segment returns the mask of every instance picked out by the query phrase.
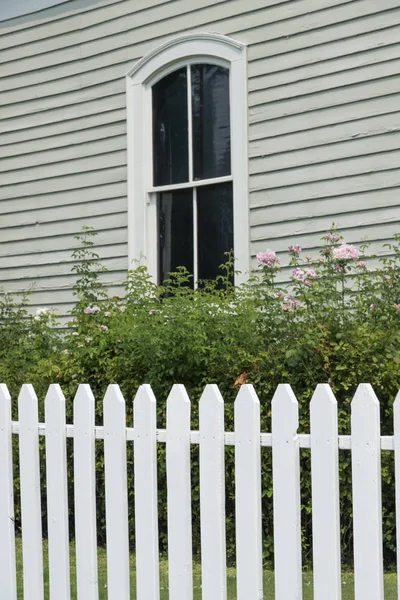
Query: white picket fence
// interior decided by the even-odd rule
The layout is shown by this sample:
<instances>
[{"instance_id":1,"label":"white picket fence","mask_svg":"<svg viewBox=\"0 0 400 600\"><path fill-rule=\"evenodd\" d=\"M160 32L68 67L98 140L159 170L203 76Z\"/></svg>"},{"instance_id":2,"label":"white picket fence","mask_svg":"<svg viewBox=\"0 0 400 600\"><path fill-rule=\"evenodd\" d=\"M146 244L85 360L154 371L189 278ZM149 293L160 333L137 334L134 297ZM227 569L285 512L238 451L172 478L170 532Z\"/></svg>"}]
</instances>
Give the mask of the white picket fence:
<instances>
[{"instance_id":1,"label":"white picket fence","mask_svg":"<svg viewBox=\"0 0 400 600\"><path fill-rule=\"evenodd\" d=\"M193 596L192 563L190 445L199 443L202 594L203 600L227 600L225 520L225 445L235 445L237 577L237 600L259 600L263 599L261 508L261 446L272 446L275 565L275 600L298 600L302 598L299 449L311 447L314 598L318 600L341 600L340 531L338 459L339 449L351 450L353 490L355 600L383 600L382 522L380 450L395 451L397 526L400 533L400 393L394 404L394 436L380 437L379 403L371 387L366 384L359 387L352 403L351 436L338 436L336 401L328 385L318 385L310 405L311 435L298 435L298 403L289 385L279 385L272 401L272 433L260 433L260 405L256 394L251 385L242 386L235 401L235 432L225 433L224 428L224 403L217 386L207 385L199 404L199 431L190 431L190 401L183 385L174 385L167 402L167 425L165 430L156 429L156 400L148 384L140 388L134 401L134 428L126 427L125 402L117 385L110 386L104 399L104 426L95 426L95 400L88 385L80 386L74 402L74 425L66 424L64 398L59 385L50 386L45 402L45 424L39 423L37 398L31 385L24 385L18 399L19 421L11 422L11 398L5 385L0 385L0 600L16 600L16 576L12 455L12 434L19 435L24 599L42 600L44 596L39 461L39 435L45 435L50 593L51 600L70 600L66 437L74 439L74 464L77 582L78 600L98 600L95 473L95 439L104 439L106 508L108 599L125 600L130 598L129 579L127 473L126 454L127 444L134 443L135 528L137 600L158 600L160 596L157 497L157 443L166 443L169 585L169 600L191 600Z\"/></svg>"}]
</instances>

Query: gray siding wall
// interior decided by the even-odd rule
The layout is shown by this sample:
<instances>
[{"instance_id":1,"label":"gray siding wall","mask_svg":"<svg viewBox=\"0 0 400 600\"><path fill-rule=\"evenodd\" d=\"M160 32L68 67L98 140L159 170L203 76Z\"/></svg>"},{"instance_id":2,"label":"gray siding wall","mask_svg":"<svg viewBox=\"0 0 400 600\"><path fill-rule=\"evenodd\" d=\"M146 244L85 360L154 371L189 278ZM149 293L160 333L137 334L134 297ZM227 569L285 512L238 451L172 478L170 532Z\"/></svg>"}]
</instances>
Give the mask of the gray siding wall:
<instances>
[{"instance_id":1,"label":"gray siding wall","mask_svg":"<svg viewBox=\"0 0 400 600\"><path fill-rule=\"evenodd\" d=\"M106 277L115 293L122 293L121 285L127 270L125 72L143 55L180 32L211 31L232 36L248 45L248 67L251 257L268 246L280 252L295 241L311 252L334 220L351 243L368 236L375 251L398 229L400 218L398 191L400 184L400 13L399 0L271 0L265 8L265 0L113 0L93 3L72 0L58 7L57 14L43 11L30 20L13 21L0 27L0 286L15 292L35 284L32 306L56 306L62 316L72 305L71 253L83 224L95 227L97 249L109 271Z\"/></svg>"}]
</instances>

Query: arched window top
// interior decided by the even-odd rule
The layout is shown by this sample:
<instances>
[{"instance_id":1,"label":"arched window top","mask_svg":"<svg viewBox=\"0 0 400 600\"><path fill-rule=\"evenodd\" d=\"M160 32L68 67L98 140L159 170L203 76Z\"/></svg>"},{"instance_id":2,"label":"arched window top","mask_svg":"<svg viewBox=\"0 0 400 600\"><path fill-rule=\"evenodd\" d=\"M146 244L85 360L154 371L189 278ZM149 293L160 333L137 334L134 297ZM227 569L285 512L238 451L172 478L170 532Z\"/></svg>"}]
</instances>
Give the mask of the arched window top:
<instances>
[{"instance_id":1,"label":"arched window top","mask_svg":"<svg viewBox=\"0 0 400 600\"><path fill-rule=\"evenodd\" d=\"M210 33L196 33L179 36L161 45L137 62L126 75L127 107L128 192L128 261L144 259L154 281L162 282L165 275L178 265L187 267L192 274L194 282L213 278L215 269L224 261L224 252L233 249L239 274L235 276L236 284L247 280L249 269L248 135L247 126L247 72L246 49L242 43L222 35Z\"/></svg>"},{"instance_id":2,"label":"arched window top","mask_svg":"<svg viewBox=\"0 0 400 600\"><path fill-rule=\"evenodd\" d=\"M188 63L192 60L205 63L210 62L217 65L219 60L222 66L228 66L233 61L244 58L245 46L241 43L226 36L210 33L195 33L180 36L168 41L155 49L138 61L127 74L127 78L132 85L139 84L146 84L153 85L160 77L165 76L169 69L174 70L182 62Z\"/></svg>"}]
</instances>

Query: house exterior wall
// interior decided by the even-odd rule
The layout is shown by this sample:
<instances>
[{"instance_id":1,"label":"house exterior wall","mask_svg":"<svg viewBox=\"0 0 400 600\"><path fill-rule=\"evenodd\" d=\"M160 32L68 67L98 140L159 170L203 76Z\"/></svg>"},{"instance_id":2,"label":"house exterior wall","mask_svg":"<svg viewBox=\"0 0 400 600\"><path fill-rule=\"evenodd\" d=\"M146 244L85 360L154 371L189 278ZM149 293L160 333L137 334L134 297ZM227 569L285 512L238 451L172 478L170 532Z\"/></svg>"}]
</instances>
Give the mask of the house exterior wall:
<instances>
[{"instance_id":1,"label":"house exterior wall","mask_svg":"<svg viewBox=\"0 0 400 600\"><path fill-rule=\"evenodd\" d=\"M225 34L248 45L248 87L251 256L268 247L280 252L295 240L311 253L333 220L351 243L368 236L375 251L397 231L400 219L398 192L400 184L400 11L398 0L320 0L271 0L266 8L264 0L71 0L56 7L0 24L0 286L15 292L33 285L32 306L55 306L61 316L71 307L73 281L71 252L76 245L74 238L85 224L97 231L96 248L108 270L106 277L114 293L119 293L128 267L126 128L125 73L145 54L179 33L207 31Z\"/></svg>"}]
</instances>

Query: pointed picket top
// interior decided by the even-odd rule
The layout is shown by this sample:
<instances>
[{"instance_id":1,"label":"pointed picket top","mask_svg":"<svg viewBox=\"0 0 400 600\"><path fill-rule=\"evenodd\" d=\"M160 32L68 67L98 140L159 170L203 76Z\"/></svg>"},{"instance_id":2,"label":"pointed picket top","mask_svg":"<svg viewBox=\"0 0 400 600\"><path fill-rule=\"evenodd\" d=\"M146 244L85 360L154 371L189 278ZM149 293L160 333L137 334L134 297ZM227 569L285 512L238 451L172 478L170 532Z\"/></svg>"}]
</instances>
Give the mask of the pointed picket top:
<instances>
[{"instance_id":1,"label":"pointed picket top","mask_svg":"<svg viewBox=\"0 0 400 600\"><path fill-rule=\"evenodd\" d=\"M235 401L235 411L252 411L252 414L259 412L259 399L252 384L243 384L240 388Z\"/></svg>"},{"instance_id":2,"label":"pointed picket top","mask_svg":"<svg viewBox=\"0 0 400 600\"><path fill-rule=\"evenodd\" d=\"M110 384L107 388L103 402L103 416L105 432L106 435L117 433L126 428L126 411L125 400L119 386L116 384Z\"/></svg>"},{"instance_id":3,"label":"pointed picket top","mask_svg":"<svg viewBox=\"0 0 400 600\"><path fill-rule=\"evenodd\" d=\"M156 399L152 389L149 384L141 384L136 394L134 401L134 412L135 420L144 416L147 412L149 404L153 406L155 411L156 403ZM136 426L136 421L133 425Z\"/></svg>"},{"instance_id":4,"label":"pointed picket top","mask_svg":"<svg viewBox=\"0 0 400 600\"><path fill-rule=\"evenodd\" d=\"M95 405L95 399L93 393L89 384L80 384L74 398L73 406L74 410L74 416L78 410L81 414L84 406L87 417L91 417L93 408Z\"/></svg>"},{"instance_id":5,"label":"pointed picket top","mask_svg":"<svg viewBox=\"0 0 400 600\"><path fill-rule=\"evenodd\" d=\"M379 401L371 385L369 384L360 384L358 387L351 404L351 430L352 436L356 435L356 437L362 440L366 440L371 437L376 439L380 434L380 408Z\"/></svg>"},{"instance_id":6,"label":"pointed picket top","mask_svg":"<svg viewBox=\"0 0 400 600\"><path fill-rule=\"evenodd\" d=\"M279 384L273 397L272 402L272 435L276 437L282 434L285 438L289 431L296 435L299 424L298 409L298 403L290 384ZM284 420L279 416L283 414L285 415Z\"/></svg>"},{"instance_id":7,"label":"pointed picket top","mask_svg":"<svg viewBox=\"0 0 400 600\"><path fill-rule=\"evenodd\" d=\"M181 419L189 420L190 425L190 399L186 390L185 386L182 384L174 384L168 396L167 401L167 422L174 418L174 423L175 427L178 427L176 416L177 411L179 411Z\"/></svg>"},{"instance_id":8,"label":"pointed picket top","mask_svg":"<svg viewBox=\"0 0 400 600\"><path fill-rule=\"evenodd\" d=\"M358 385L357 390L354 397L352 401L352 406L359 406L364 409L371 405L374 405L379 408L379 401L371 385L372 384L364 383Z\"/></svg>"},{"instance_id":9,"label":"pointed picket top","mask_svg":"<svg viewBox=\"0 0 400 600\"><path fill-rule=\"evenodd\" d=\"M65 413L65 398L63 393L59 384L51 384L46 395L45 400L45 405L46 423L47 421L47 415L51 412L52 416L56 414L60 419ZM64 417L64 426L65 424L65 415Z\"/></svg>"},{"instance_id":10,"label":"pointed picket top","mask_svg":"<svg viewBox=\"0 0 400 600\"><path fill-rule=\"evenodd\" d=\"M0 384L0 431L4 432L6 428L11 427L11 396L7 387L5 384Z\"/></svg>"},{"instance_id":11,"label":"pointed picket top","mask_svg":"<svg viewBox=\"0 0 400 600\"><path fill-rule=\"evenodd\" d=\"M18 398L18 402L19 412L22 408L24 413L25 414L29 413L32 417L32 419L34 414L38 419L38 400L34 389L31 384L23 384L20 391Z\"/></svg>"},{"instance_id":12,"label":"pointed picket top","mask_svg":"<svg viewBox=\"0 0 400 600\"><path fill-rule=\"evenodd\" d=\"M394 420L394 427L395 433L397 428L400 428L400 390L397 394L393 404Z\"/></svg>"},{"instance_id":13,"label":"pointed picket top","mask_svg":"<svg viewBox=\"0 0 400 600\"><path fill-rule=\"evenodd\" d=\"M207 384L201 396L199 405L205 408L213 408L216 406L224 406L223 398L219 389L216 384Z\"/></svg>"},{"instance_id":14,"label":"pointed picket top","mask_svg":"<svg viewBox=\"0 0 400 600\"><path fill-rule=\"evenodd\" d=\"M310 402L310 412L311 430L314 420L316 426L312 434L313 438L317 440L322 436L325 441L326 439L327 428L331 436L337 436L337 402L335 397L329 384L318 384Z\"/></svg>"}]
</instances>

